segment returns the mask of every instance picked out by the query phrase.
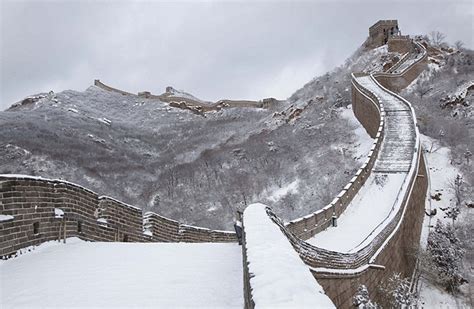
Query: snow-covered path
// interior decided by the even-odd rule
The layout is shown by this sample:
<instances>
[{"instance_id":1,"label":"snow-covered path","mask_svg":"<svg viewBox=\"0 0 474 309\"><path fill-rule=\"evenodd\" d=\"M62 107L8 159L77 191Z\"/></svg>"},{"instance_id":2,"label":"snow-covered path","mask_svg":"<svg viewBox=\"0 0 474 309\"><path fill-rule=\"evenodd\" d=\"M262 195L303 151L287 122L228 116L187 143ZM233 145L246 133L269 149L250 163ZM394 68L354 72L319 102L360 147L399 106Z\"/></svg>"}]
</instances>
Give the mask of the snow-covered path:
<instances>
[{"instance_id":1,"label":"snow-covered path","mask_svg":"<svg viewBox=\"0 0 474 309\"><path fill-rule=\"evenodd\" d=\"M405 173L396 173L386 174L374 173L369 176L366 183L355 197L344 213L338 218L338 227L330 227L324 231L317 234L308 240L307 242L316 246L330 250L341 252L349 252L363 241L390 213L400 188L406 175Z\"/></svg>"},{"instance_id":2,"label":"snow-covered path","mask_svg":"<svg viewBox=\"0 0 474 309\"><path fill-rule=\"evenodd\" d=\"M66 245L53 242L43 244L34 251L13 259L0 262L0 308L23 307L122 307L184 308L188 307L223 308L243 308L242 268L241 249L237 244L141 243L115 243L85 242L73 237Z\"/></svg>"},{"instance_id":3,"label":"snow-covered path","mask_svg":"<svg viewBox=\"0 0 474 309\"><path fill-rule=\"evenodd\" d=\"M415 123L409 107L400 99L392 95L377 85L370 76L358 77L359 83L378 97L383 106L385 113L385 135L380 152L374 167L374 171L379 172L408 172L412 161L415 143Z\"/></svg>"},{"instance_id":4,"label":"snow-covered path","mask_svg":"<svg viewBox=\"0 0 474 309\"><path fill-rule=\"evenodd\" d=\"M341 252L353 252L364 246L358 246L369 242L371 237L375 236L374 229L380 230L387 223L398 200L399 193L408 175L413 157L416 138L416 131L410 107L400 99L387 92L382 88L369 76L357 77L359 83L374 94L382 104L385 112L385 123L384 127L385 135L383 142L372 172L363 186L348 206L346 210L339 218L337 227L330 227L306 241L320 248Z\"/></svg>"},{"instance_id":5,"label":"snow-covered path","mask_svg":"<svg viewBox=\"0 0 474 309\"><path fill-rule=\"evenodd\" d=\"M407 59L403 62L401 63L399 67L394 70L394 73L400 73L404 71L414 63L420 59L422 56L423 58L423 53L419 52L421 53L411 53Z\"/></svg>"}]
</instances>

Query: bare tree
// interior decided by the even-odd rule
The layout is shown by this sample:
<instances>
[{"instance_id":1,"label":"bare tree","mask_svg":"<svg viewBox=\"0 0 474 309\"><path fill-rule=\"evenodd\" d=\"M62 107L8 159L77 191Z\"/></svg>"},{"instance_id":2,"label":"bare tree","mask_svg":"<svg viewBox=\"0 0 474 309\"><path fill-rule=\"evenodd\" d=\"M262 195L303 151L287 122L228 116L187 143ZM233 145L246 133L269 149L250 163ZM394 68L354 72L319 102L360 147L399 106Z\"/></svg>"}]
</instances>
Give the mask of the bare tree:
<instances>
[{"instance_id":1,"label":"bare tree","mask_svg":"<svg viewBox=\"0 0 474 309\"><path fill-rule=\"evenodd\" d=\"M454 193L455 198L456 206L459 207L461 206L463 189L464 182L463 177L462 175L458 174L455 179L452 180L450 186Z\"/></svg>"},{"instance_id":2,"label":"bare tree","mask_svg":"<svg viewBox=\"0 0 474 309\"><path fill-rule=\"evenodd\" d=\"M472 158L472 153L468 148L464 154L464 156L466 160L466 164L469 165L470 159L471 156Z\"/></svg>"},{"instance_id":3,"label":"bare tree","mask_svg":"<svg viewBox=\"0 0 474 309\"><path fill-rule=\"evenodd\" d=\"M447 36L443 33L438 31L431 31L429 37L430 35L430 40L432 44L439 47L440 46L443 44L446 37Z\"/></svg>"},{"instance_id":4,"label":"bare tree","mask_svg":"<svg viewBox=\"0 0 474 309\"><path fill-rule=\"evenodd\" d=\"M434 153L440 149L441 147L437 141L437 140L432 139L434 140L431 141L430 150L429 148L428 153Z\"/></svg>"},{"instance_id":5,"label":"bare tree","mask_svg":"<svg viewBox=\"0 0 474 309\"><path fill-rule=\"evenodd\" d=\"M445 212L445 218L449 218L452 219L452 225L454 228L455 221L460 213L461 209L462 198L463 190L463 185L464 183L462 175L458 174L449 184L450 189L454 192L455 203L451 203L445 208L439 208Z\"/></svg>"},{"instance_id":6,"label":"bare tree","mask_svg":"<svg viewBox=\"0 0 474 309\"><path fill-rule=\"evenodd\" d=\"M415 91L420 98L421 103L423 99L423 96L430 92L432 89L432 88L428 82L419 80L416 84Z\"/></svg>"},{"instance_id":7,"label":"bare tree","mask_svg":"<svg viewBox=\"0 0 474 309\"><path fill-rule=\"evenodd\" d=\"M461 40L457 40L454 44L455 48L458 50L462 50L464 47L464 42L460 41Z\"/></svg>"}]
</instances>

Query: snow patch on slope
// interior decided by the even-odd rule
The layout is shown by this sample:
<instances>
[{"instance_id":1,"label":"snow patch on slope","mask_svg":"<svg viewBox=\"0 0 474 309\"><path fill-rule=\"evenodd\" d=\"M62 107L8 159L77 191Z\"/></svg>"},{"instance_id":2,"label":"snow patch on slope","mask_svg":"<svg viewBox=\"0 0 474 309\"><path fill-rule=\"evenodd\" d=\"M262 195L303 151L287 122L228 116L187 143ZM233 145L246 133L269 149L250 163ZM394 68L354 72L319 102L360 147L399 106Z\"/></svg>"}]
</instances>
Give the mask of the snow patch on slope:
<instances>
[{"instance_id":1,"label":"snow patch on slope","mask_svg":"<svg viewBox=\"0 0 474 309\"><path fill-rule=\"evenodd\" d=\"M435 225L438 219L442 221L451 223L453 221L448 218L444 218L445 213L440 208L447 208L455 198L453 188L450 187L450 182L452 182L459 173L459 170L454 166L450 164L451 149L439 146L439 142L436 140L424 135L420 135L423 147L426 150L432 150L432 152L426 152L427 165L430 178L430 186L426 203L426 212L430 213L431 209L436 209L437 211L436 215L431 217L426 216L423 225L421 240L421 245L426 248L429 229L429 225ZM432 199L431 196L436 194L441 193L439 201Z\"/></svg>"},{"instance_id":2,"label":"snow patch on slope","mask_svg":"<svg viewBox=\"0 0 474 309\"><path fill-rule=\"evenodd\" d=\"M450 163L451 151L448 147L440 147L437 140L424 135L420 135L423 147L427 151L425 154L427 167L429 174L430 186L425 206L426 213L430 213L433 208L437 210L436 215L430 217L425 215L424 218L420 242L422 247L426 249L428 236L430 231L430 227L435 225L437 220L444 222L452 222L451 218L445 218L445 212L440 208L447 208L455 198L453 189L448 185L460 172L458 168ZM467 304L459 304L460 299L446 292L440 288L427 281L424 277L420 277L420 302L426 308L461 308L468 307ZM430 198L437 193L442 193L439 201Z\"/></svg>"},{"instance_id":3,"label":"snow patch on slope","mask_svg":"<svg viewBox=\"0 0 474 309\"><path fill-rule=\"evenodd\" d=\"M298 188L299 180L297 179L292 182L287 184L268 193L267 192L268 196L265 198L273 202L275 202L279 200L285 196L289 194L295 194L298 192Z\"/></svg>"},{"instance_id":4,"label":"snow patch on slope","mask_svg":"<svg viewBox=\"0 0 474 309\"><path fill-rule=\"evenodd\" d=\"M366 159L369 152L375 140L371 138L365 129L360 123L355 116L351 104L348 108L342 109L342 112L340 114L342 118L347 120L353 129L356 139L355 143L350 146L350 150L353 152L355 157L358 162L363 163Z\"/></svg>"}]
</instances>

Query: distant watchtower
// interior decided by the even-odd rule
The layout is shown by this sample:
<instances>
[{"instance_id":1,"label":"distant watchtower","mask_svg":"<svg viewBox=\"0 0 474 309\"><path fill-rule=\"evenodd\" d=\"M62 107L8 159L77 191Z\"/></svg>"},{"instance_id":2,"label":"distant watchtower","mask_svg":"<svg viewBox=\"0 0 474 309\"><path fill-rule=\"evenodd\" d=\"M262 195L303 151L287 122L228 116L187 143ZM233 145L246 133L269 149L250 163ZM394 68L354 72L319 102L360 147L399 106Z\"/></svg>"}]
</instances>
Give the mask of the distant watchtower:
<instances>
[{"instance_id":1,"label":"distant watchtower","mask_svg":"<svg viewBox=\"0 0 474 309\"><path fill-rule=\"evenodd\" d=\"M386 44L391 37L400 35L400 31L398 27L398 20L380 20L369 28L369 38L367 42L367 48L375 48Z\"/></svg>"}]
</instances>

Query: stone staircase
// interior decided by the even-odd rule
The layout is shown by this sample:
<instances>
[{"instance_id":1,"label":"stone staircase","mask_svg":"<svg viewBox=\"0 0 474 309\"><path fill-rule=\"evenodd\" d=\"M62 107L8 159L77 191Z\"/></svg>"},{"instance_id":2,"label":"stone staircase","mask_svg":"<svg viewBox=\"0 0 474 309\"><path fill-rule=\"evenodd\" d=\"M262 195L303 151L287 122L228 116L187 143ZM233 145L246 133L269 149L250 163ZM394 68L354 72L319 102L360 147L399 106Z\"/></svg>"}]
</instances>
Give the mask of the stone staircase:
<instances>
[{"instance_id":1,"label":"stone staircase","mask_svg":"<svg viewBox=\"0 0 474 309\"><path fill-rule=\"evenodd\" d=\"M357 77L357 81L364 87L371 92L377 97L385 112L385 137L378 157L374 167L374 172L383 173L398 173L403 172L408 173L414 153L416 138L416 131L411 109L403 100L391 94L385 89L380 86L374 79L369 76Z\"/></svg>"}]
</instances>

